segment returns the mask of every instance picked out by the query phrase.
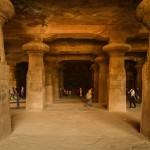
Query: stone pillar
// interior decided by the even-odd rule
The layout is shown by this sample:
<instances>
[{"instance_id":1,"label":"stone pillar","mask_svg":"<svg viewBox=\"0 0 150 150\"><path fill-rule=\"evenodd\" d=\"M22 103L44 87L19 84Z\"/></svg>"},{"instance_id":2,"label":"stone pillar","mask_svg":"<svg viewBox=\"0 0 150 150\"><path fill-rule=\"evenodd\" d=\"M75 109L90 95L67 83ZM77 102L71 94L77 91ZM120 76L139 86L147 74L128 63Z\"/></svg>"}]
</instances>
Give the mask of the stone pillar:
<instances>
[{"instance_id":1,"label":"stone pillar","mask_svg":"<svg viewBox=\"0 0 150 150\"><path fill-rule=\"evenodd\" d=\"M53 63L52 66L52 76L53 86L53 90L54 100L58 100L59 98L59 67L60 67L58 63Z\"/></svg>"},{"instance_id":2,"label":"stone pillar","mask_svg":"<svg viewBox=\"0 0 150 150\"><path fill-rule=\"evenodd\" d=\"M136 89L137 87L139 91L139 95L141 98L142 94L142 68L145 61L145 58L138 58L137 61L137 63L135 67L136 67L137 72L136 85Z\"/></svg>"},{"instance_id":3,"label":"stone pillar","mask_svg":"<svg viewBox=\"0 0 150 150\"><path fill-rule=\"evenodd\" d=\"M97 62L99 66L99 71L98 86L98 104L103 105L107 105L108 103L108 88L107 84L108 72L108 57L106 56L98 56L95 60L96 64Z\"/></svg>"},{"instance_id":4,"label":"stone pillar","mask_svg":"<svg viewBox=\"0 0 150 150\"><path fill-rule=\"evenodd\" d=\"M124 56L125 52L129 51L131 49L130 45L126 44L116 43L111 43L103 47L103 50L108 53L110 57L109 61L109 65L108 82L108 110L111 111L118 111L125 112L126 110L126 76L124 64Z\"/></svg>"},{"instance_id":5,"label":"stone pillar","mask_svg":"<svg viewBox=\"0 0 150 150\"><path fill-rule=\"evenodd\" d=\"M49 49L49 47L45 44L37 40L36 40L34 41L33 41L23 45L22 49L28 54L29 58L28 64L27 81L26 92L27 90L26 97L26 110L33 111L43 110L45 105L46 105L45 98L45 75L43 57L44 53L48 51Z\"/></svg>"},{"instance_id":6,"label":"stone pillar","mask_svg":"<svg viewBox=\"0 0 150 150\"><path fill-rule=\"evenodd\" d=\"M10 69L9 78L10 83L9 84L9 89L12 87L16 87L16 64L14 65L10 65Z\"/></svg>"},{"instance_id":7,"label":"stone pillar","mask_svg":"<svg viewBox=\"0 0 150 150\"><path fill-rule=\"evenodd\" d=\"M14 8L12 4L9 0L1 0L0 3L0 71L1 69L0 76L0 140L4 139L5 137L11 133L11 119L10 114L9 97L9 68L6 63L5 56L4 47L3 32L2 28L4 24L7 20L12 18L13 17L15 13Z\"/></svg>"},{"instance_id":8,"label":"stone pillar","mask_svg":"<svg viewBox=\"0 0 150 150\"><path fill-rule=\"evenodd\" d=\"M131 88L135 87L135 81L136 77L134 73L135 71L135 65L132 64L136 63L136 59L134 58L135 59L128 57L124 58L126 59L125 62L126 77L126 92L130 90Z\"/></svg>"},{"instance_id":9,"label":"stone pillar","mask_svg":"<svg viewBox=\"0 0 150 150\"><path fill-rule=\"evenodd\" d=\"M91 64L90 71L91 69L91 74L92 86L91 88L95 87L94 86L94 71L92 67L92 66Z\"/></svg>"},{"instance_id":10,"label":"stone pillar","mask_svg":"<svg viewBox=\"0 0 150 150\"><path fill-rule=\"evenodd\" d=\"M59 89L59 95L62 96L63 94L64 82L63 77L64 79L63 70L63 66L61 66L59 72L59 78L60 82Z\"/></svg>"},{"instance_id":11,"label":"stone pillar","mask_svg":"<svg viewBox=\"0 0 150 150\"><path fill-rule=\"evenodd\" d=\"M95 64L91 64L93 65L91 66L93 70L93 87L94 89L93 88L94 92L94 97L92 97L96 100L94 101L97 101L98 95L98 66L95 62Z\"/></svg>"},{"instance_id":12,"label":"stone pillar","mask_svg":"<svg viewBox=\"0 0 150 150\"><path fill-rule=\"evenodd\" d=\"M53 90L52 81L51 66L47 64L45 67L45 79L46 77L45 84L45 91L46 105L47 106L51 105L53 100Z\"/></svg>"},{"instance_id":13,"label":"stone pillar","mask_svg":"<svg viewBox=\"0 0 150 150\"><path fill-rule=\"evenodd\" d=\"M142 74L142 104L141 121L141 130L140 130L143 135L150 139L150 116L149 118L150 110L150 32L149 34L149 48L147 52L147 58L145 64L143 65ZM137 9L137 15L138 19L142 22L148 27L149 31L150 31L150 1L148 0L143 0L140 4Z\"/></svg>"}]
</instances>

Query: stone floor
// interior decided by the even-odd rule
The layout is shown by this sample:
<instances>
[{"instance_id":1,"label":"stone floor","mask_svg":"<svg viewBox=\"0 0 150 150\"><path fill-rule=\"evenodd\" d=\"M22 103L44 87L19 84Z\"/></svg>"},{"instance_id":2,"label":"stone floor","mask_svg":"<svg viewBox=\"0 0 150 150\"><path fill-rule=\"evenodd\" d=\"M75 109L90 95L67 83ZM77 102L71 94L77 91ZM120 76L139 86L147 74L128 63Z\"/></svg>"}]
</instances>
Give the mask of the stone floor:
<instances>
[{"instance_id":1,"label":"stone floor","mask_svg":"<svg viewBox=\"0 0 150 150\"><path fill-rule=\"evenodd\" d=\"M43 111L39 112L26 112L24 106L18 109L11 109L12 125L12 133L7 139L0 142L0 150L150 150L150 143L147 139L140 135L139 131L140 125L140 105L136 108L127 109L127 113L111 113L107 111L105 107L100 107L96 104L93 105L93 107L85 107L83 102L74 100L69 102L69 97L68 101L56 102L50 107Z\"/></svg>"}]
</instances>

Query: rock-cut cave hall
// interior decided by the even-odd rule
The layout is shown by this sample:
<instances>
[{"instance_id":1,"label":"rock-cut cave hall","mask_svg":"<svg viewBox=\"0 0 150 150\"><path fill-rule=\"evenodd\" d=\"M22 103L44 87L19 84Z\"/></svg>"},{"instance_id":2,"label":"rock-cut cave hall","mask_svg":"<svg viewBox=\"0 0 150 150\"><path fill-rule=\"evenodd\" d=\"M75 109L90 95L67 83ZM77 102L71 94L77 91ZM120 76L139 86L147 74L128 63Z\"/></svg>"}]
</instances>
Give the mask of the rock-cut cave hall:
<instances>
[{"instance_id":1,"label":"rock-cut cave hall","mask_svg":"<svg viewBox=\"0 0 150 150\"><path fill-rule=\"evenodd\" d=\"M69 150L88 149L93 150L97 149L114 150L132 149L149 150L150 148L150 78L150 37L149 33L150 27L150 0L65 0L61 1L57 0L0 0L0 103L0 149L5 150L13 149L18 150L22 149L45 150L43 149ZM134 88L139 97L136 108L129 108L130 103L128 93L131 88ZM93 107L85 107L86 100L85 96L89 88L92 88L93 94ZM16 99L12 100L10 96L10 90L12 87L17 88L20 105L18 109ZM21 88L24 87L24 96L22 97Z\"/></svg>"}]
</instances>

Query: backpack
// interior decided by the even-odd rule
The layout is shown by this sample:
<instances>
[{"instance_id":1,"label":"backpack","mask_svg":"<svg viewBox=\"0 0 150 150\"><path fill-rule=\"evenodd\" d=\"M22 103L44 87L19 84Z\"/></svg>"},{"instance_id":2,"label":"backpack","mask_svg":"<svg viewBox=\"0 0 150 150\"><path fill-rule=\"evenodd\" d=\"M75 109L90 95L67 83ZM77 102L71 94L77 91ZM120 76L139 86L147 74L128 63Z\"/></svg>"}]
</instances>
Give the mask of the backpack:
<instances>
[{"instance_id":1,"label":"backpack","mask_svg":"<svg viewBox=\"0 0 150 150\"><path fill-rule=\"evenodd\" d=\"M86 95L86 99L91 99L92 97L91 93L88 92Z\"/></svg>"}]
</instances>

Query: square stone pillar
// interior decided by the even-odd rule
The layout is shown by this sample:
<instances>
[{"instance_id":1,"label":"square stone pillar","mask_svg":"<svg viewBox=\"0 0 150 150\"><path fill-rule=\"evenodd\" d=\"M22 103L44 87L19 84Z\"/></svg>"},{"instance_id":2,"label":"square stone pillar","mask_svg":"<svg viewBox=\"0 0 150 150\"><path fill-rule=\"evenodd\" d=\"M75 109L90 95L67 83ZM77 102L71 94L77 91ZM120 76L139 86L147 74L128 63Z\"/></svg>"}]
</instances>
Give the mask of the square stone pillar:
<instances>
[{"instance_id":1,"label":"square stone pillar","mask_svg":"<svg viewBox=\"0 0 150 150\"><path fill-rule=\"evenodd\" d=\"M103 55L99 56L95 59L96 64L97 62L99 66L99 70L98 85L98 104L103 105L107 105L108 103L108 87L107 83L108 73L108 56L101 56Z\"/></svg>"},{"instance_id":2,"label":"square stone pillar","mask_svg":"<svg viewBox=\"0 0 150 150\"><path fill-rule=\"evenodd\" d=\"M99 68L97 64L95 63L96 64L92 64L91 68L93 69L93 78L94 84L93 82L94 86L93 84L94 89L93 90L94 94L93 98L95 101L99 101L97 100L98 98L98 75L99 77L98 71L99 73Z\"/></svg>"},{"instance_id":3,"label":"square stone pillar","mask_svg":"<svg viewBox=\"0 0 150 150\"><path fill-rule=\"evenodd\" d=\"M52 104L53 100L53 88L52 81L51 66L48 64L46 64L45 67L45 94L46 102L46 106L50 106Z\"/></svg>"},{"instance_id":4,"label":"square stone pillar","mask_svg":"<svg viewBox=\"0 0 150 150\"><path fill-rule=\"evenodd\" d=\"M53 90L54 100L58 100L60 98L59 91L59 73L60 65L58 63L54 63L52 64L51 62L52 68L52 78Z\"/></svg>"},{"instance_id":5,"label":"square stone pillar","mask_svg":"<svg viewBox=\"0 0 150 150\"><path fill-rule=\"evenodd\" d=\"M29 57L28 71L27 74L27 83L26 90L27 88L26 99L26 110L32 111L36 111L43 110L46 105L45 94L45 74L43 58L43 54L49 50L49 47L45 44L39 41L33 41L28 43L24 45L23 46L23 50L26 51Z\"/></svg>"},{"instance_id":6,"label":"square stone pillar","mask_svg":"<svg viewBox=\"0 0 150 150\"><path fill-rule=\"evenodd\" d=\"M149 47L147 53L147 58L145 64L143 65L142 74L142 106L141 119L141 123L140 132L145 136L150 139L150 115L149 117L150 111L150 33L149 36ZM148 0L143 0L139 5L137 9L137 18L147 26L150 32L150 1Z\"/></svg>"},{"instance_id":7,"label":"square stone pillar","mask_svg":"<svg viewBox=\"0 0 150 150\"><path fill-rule=\"evenodd\" d=\"M126 76L124 64L124 56L125 52L129 51L130 50L130 46L127 44L116 43L112 43L103 47L103 50L108 53L110 57L109 60L109 65L108 82L108 110L111 111L116 111L125 112L126 110Z\"/></svg>"},{"instance_id":8,"label":"square stone pillar","mask_svg":"<svg viewBox=\"0 0 150 150\"><path fill-rule=\"evenodd\" d=\"M136 88L138 88L137 91L138 89L138 93L141 99L142 95L142 68L145 61L145 58L137 58L137 63L135 67L136 67L137 73L136 84Z\"/></svg>"},{"instance_id":9,"label":"square stone pillar","mask_svg":"<svg viewBox=\"0 0 150 150\"><path fill-rule=\"evenodd\" d=\"M0 140L5 138L5 137L11 133L11 121L10 114L9 97L9 68L7 65L5 57L4 42L3 36L3 32L2 28L5 22L12 18L13 17L15 13L14 8L10 0L1 0L0 3Z\"/></svg>"},{"instance_id":10,"label":"square stone pillar","mask_svg":"<svg viewBox=\"0 0 150 150\"><path fill-rule=\"evenodd\" d=\"M9 83L9 89L13 87L16 87L16 64L12 65L10 65L10 69L9 78L10 82Z\"/></svg>"},{"instance_id":11,"label":"square stone pillar","mask_svg":"<svg viewBox=\"0 0 150 150\"><path fill-rule=\"evenodd\" d=\"M1 69L0 76L0 140L5 138L5 137L11 133L11 120L10 111L9 94L9 67L5 64L0 64L0 71Z\"/></svg>"},{"instance_id":12,"label":"square stone pillar","mask_svg":"<svg viewBox=\"0 0 150 150\"><path fill-rule=\"evenodd\" d=\"M64 69L62 65L61 64L59 71L59 95L60 97L63 96L64 82L64 74L63 69Z\"/></svg>"}]
</instances>

